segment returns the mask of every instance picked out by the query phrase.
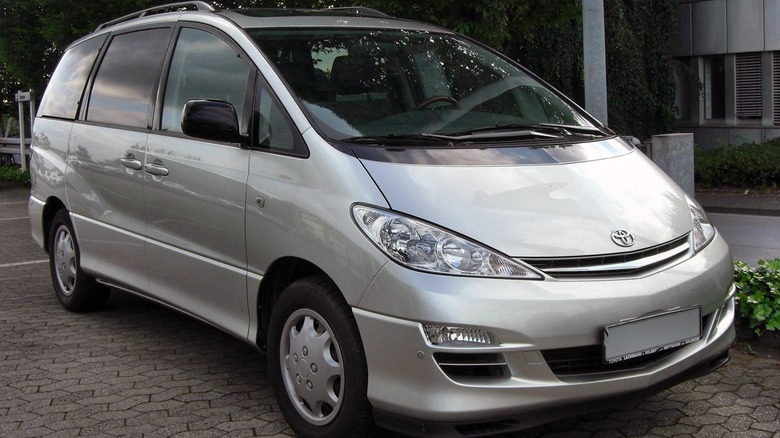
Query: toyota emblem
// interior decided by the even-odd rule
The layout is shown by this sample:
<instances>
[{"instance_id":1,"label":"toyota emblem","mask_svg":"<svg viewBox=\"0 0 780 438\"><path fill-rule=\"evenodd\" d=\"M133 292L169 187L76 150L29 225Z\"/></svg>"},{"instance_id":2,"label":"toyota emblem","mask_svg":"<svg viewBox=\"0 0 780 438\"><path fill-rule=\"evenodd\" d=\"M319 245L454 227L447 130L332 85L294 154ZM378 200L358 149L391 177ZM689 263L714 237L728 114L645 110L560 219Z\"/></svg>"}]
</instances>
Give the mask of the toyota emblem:
<instances>
[{"instance_id":1,"label":"toyota emblem","mask_svg":"<svg viewBox=\"0 0 780 438\"><path fill-rule=\"evenodd\" d=\"M619 246L624 247L631 247L635 241L634 236L630 232L626 230L621 229L612 232L611 237L612 241Z\"/></svg>"}]
</instances>

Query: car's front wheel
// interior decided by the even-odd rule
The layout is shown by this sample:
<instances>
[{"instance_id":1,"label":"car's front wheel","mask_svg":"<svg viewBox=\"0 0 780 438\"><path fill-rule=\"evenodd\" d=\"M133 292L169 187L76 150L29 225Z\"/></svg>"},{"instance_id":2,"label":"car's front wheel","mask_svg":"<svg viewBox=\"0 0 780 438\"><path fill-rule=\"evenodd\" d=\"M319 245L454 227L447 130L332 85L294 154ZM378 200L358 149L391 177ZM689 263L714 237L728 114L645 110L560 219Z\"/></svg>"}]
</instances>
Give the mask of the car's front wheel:
<instances>
[{"instance_id":1,"label":"car's front wheel","mask_svg":"<svg viewBox=\"0 0 780 438\"><path fill-rule=\"evenodd\" d=\"M81 270L79 248L68 212L64 208L57 212L52 221L49 233L49 256L51 276L57 298L66 309L76 312L94 310L103 306L109 298L109 289L97 283L94 278L90 277Z\"/></svg>"},{"instance_id":2,"label":"car's front wheel","mask_svg":"<svg viewBox=\"0 0 780 438\"><path fill-rule=\"evenodd\" d=\"M373 424L371 406L367 398L367 370L364 352L353 314L335 285L327 278L319 276L296 281L286 288L275 305L270 319L268 363L274 391L281 410L289 425L302 437L354 437L367 435Z\"/></svg>"}]
</instances>

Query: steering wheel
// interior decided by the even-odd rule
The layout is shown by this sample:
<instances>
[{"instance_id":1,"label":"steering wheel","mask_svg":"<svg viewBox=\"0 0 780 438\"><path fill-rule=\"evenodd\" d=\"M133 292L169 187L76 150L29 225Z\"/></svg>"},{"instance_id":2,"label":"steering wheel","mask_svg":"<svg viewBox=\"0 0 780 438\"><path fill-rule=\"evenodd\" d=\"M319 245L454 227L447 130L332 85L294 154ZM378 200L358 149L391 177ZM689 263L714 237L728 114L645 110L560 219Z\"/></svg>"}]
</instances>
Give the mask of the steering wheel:
<instances>
[{"instance_id":1,"label":"steering wheel","mask_svg":"<svg viewBox=\"0 0 780 438\"><path fill-rule=\"evenodd\" d=\"M439 102L446 102L450 104L455 108L459 107L458 106L458 101L450 96L442 95L438 95L427 99L422 102L418 105L417 105L415 109L422 109L427 107L432 104Z\"/></svg>"}]
</instances>

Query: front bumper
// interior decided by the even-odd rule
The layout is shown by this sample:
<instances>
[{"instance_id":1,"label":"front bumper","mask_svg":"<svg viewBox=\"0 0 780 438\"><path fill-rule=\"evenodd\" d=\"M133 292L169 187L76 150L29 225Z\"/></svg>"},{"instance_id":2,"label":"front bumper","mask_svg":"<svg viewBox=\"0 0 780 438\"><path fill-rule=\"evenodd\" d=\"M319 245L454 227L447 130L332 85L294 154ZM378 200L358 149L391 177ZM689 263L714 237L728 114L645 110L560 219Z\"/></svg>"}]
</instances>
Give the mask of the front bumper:
<instances>
[{"instance_id":1,"label":"front bumper","mask_svg":"<svg viewBox=\"0 0 780 438\"><path fill-rule=\"evenodd\" d=\"M379 274L354 312L360 330L369 368L369 394L379 425L412 434L471 435L526 428L558 418L575 415L585 407L603 408L605 404L592 402L647 394L714 369L726 362L729 348L734 339L733 264L728 248L718 235L703 252L679 264L642 278L577 281L534 281L481 279L439 276L414 272L389 262ZM556 374L546 362L543 351L600 345L603 327L625 319L692 305L702 305L702 338L641 366L596 373L572 375ZM484 328L495 335L498 344L479 347L447 347L431 345L423 336L421 322ZM504 372L468 376L453 374L440 365L443 353L476 356L478 362L488 355L502 359Z\"/></svg>"}]
</instances>

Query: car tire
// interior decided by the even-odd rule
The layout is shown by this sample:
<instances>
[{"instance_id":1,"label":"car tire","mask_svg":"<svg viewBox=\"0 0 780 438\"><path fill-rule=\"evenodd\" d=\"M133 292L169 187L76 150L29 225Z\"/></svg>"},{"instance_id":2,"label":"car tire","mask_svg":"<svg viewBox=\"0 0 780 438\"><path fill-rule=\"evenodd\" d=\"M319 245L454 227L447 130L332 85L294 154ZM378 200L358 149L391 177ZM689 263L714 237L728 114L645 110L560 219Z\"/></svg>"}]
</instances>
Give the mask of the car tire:
<instances>
[{"instance_id":1,"label":"car tire","mask_svg":"<svg viewBox=\"0 0 780 438\"><path fill-rule=\"evenodd\" d=\"M353 314L337 287L327 277L317 276L298 280L287 287L276 302L269 323L268 367L274 392L284 417L295 432L302 437L353 437L366 436L373 427L372 409L367 397L367 369L364 350Z\"/></svg>"},{"instance_id":2,"label":"car tire","mask_svg":"<svg viewBox=\"0 0 780 438\"><path fill-rule=\"evenodd\" d=\"M73 312L80 312L96 310L104 306L109 297L109 289L97 283L94 278L87 275L81 270L79 247L69 215L64 208L57 212L52 221L49 231L49 258L51 275L55 293L62 306Z\"/></svg>"}]
</instances>

